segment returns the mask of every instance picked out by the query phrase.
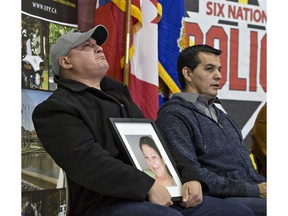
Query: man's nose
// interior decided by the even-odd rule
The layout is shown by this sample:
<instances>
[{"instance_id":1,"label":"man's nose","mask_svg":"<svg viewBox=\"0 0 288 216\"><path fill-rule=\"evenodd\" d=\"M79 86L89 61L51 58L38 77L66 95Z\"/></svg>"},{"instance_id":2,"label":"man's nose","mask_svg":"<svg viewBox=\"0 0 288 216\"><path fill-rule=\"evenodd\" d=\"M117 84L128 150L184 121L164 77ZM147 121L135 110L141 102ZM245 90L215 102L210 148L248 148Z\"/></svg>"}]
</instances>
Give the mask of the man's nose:
<instances>
[{"instance_id":1,"label":"man's nose","mask_svg":"<svg viewBox=\"0 0 288 216\"><path fill-rule=\"evenodd\" d=\"M216 76L215 74L216 79L221 80L222 79L222 75L220 70L218 68L216 71Z\"/></svg>"},{"instance_id":2,"label":"man's nose","mask_svg":"<svg viewBox=\"0 0 288 216\"><path fill-rule=\"evenodd\" d=\"M103 48L97 44L97 41L91 38L90 37L89 41L92 45L96 53L103 52Z\"/></svg>"},{"instance_id":3,"label":"man's nose","mask_svg":"<svg viewBox=\"0 0 288 216\"><path fill-rule=\"evenodd\" d=\"M96 53L102 53L103 51L103 49L100 45L99 47L96 43L95 49Z\"/></svg>"}]
</instances>

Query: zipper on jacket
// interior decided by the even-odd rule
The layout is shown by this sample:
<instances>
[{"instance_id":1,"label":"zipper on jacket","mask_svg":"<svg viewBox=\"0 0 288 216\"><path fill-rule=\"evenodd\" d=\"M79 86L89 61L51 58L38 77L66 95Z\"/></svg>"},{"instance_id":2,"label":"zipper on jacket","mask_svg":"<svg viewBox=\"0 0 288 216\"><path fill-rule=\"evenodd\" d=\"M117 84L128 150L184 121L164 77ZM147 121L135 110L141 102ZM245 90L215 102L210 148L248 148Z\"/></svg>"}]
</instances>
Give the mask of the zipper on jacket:
<instances>
[{"instance_id":1,"label":"zipper on jacket","mask_svg":"<svg viewBox=\"0 0 288 216\"><path fill-rule=\"evenodd\" d=\"M101 94L103 95L109 100L114 102L119 106L121 117L127 118L128 116L128 114L126 110L125 105L121 103L118 99L103 91L96 90L98 91L96 92L97 94ZM95 93L95 90L91 88L89 88L93 90L90 90L94 95Z\"/></svg>"},{"instance_id":2,"label":"zipper on jacket","mask_svg":"<svg viewBox=\"0 0 288 216\"><path fill-rule=\"evenodd\" d=\"M125 105L119 102L120 104L120 108L121 116L125 117L126 119L128 117L127 110L126 112Z\"/></svg>"}]
</instances>

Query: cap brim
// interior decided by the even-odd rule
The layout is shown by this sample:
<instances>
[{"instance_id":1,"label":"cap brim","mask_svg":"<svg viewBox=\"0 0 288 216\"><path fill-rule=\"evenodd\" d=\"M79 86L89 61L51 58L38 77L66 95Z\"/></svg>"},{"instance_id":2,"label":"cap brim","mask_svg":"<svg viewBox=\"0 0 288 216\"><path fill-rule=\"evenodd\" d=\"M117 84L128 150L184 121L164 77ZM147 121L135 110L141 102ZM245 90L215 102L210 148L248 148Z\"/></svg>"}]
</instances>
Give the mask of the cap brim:
<instances>
[{"instance_id":1,"label":"cap brim","mask_svg":"<svg viewBox=\"0 0 288 216\"><path fill-rule=\"evenodd\" d=\"M91 36L92 38L96 40L97 44L97 45L101 46L107 39L108 35L108 31L105 26L101 25L97 25L95 28L95 29L92 35Z\"/></svg>"}]
</instances>

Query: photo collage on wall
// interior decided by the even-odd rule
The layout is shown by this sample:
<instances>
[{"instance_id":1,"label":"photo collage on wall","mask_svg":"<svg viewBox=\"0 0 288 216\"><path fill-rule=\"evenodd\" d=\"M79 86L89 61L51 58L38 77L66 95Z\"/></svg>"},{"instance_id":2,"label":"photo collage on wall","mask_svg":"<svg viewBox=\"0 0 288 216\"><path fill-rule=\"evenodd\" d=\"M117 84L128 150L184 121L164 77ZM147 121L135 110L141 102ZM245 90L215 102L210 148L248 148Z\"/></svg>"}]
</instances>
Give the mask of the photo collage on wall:
<instances>
[{"instance_id":1,"label":"photo collage on wall","mask_svg":"<svg viewBox=\"0 0 288 216\"><path fill-rule=\"evenodd\" d=\"M36 133L32 120L32 114L35 107L50 96L57 87L53 80L54 75L52 69L49 54L51 47L59 36L77 27L77 0L64 1L46 0L30 1L32 0L22 0L21 29L21 76L22 96L21 119L22 117L21 128L21 191L22 195L21 206L21 215L66 215L66 192L64 174L62 170L44 149Z\"/></svg>"}]
</instances>

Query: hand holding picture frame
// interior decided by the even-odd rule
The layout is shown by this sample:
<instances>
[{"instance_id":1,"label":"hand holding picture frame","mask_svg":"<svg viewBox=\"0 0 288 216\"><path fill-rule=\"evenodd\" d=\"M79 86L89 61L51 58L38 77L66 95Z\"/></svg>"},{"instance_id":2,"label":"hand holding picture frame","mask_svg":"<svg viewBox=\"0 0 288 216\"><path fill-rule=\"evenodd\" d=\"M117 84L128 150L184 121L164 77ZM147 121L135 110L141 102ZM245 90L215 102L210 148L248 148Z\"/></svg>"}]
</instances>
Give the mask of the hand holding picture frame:
<instances>
[{"instance_id":1,"label":"hand holding picture frame","mask_svg":"<svg viewBox=\"0 0 288 216\"><path fill-rule=\"evenodd\" d=\"M182 184L173 159L153 120L148 119L128 118L110 118L110 124L113 132L116 138L124 147L129 156L131 161L134 166L148 175L155 179L158 184L166 187L174 201L181 199L181 190Z\"/></svg>"}]
</instances>

